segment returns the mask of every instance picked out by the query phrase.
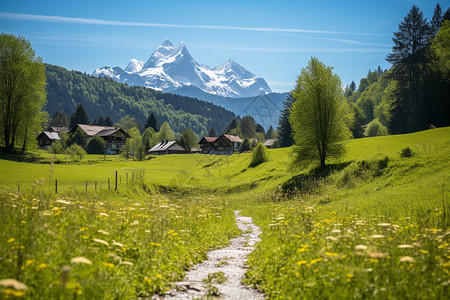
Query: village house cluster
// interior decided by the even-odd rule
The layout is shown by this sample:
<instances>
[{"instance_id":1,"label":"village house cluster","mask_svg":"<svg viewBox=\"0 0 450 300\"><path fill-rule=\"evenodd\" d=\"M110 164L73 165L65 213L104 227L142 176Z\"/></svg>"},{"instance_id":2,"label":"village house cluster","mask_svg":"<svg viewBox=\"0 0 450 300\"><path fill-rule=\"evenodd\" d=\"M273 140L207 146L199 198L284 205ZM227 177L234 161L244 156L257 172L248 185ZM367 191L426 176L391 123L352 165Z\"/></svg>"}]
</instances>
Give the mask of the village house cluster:
<instances>
[{"instance_id":1,"label":"village house cluster","mask_svg":"<svg viewBox=\"0 0 450 300\"><path fill-rule=\"evenodd\" d=\"M65 127L52 127L47 131L41 132L37 138L40 148L48 150L54 141L60 140L60 132L66 132L69 134L75 133L79 128L90 138L98 136L105 140L106 144L106 154L111 155L121 154L126 144L126 140L130 137L127 132L120 128L116 127L78 124L70 130ZM154 155L175 154L200 153L205 154L230 155L238 151L243 141L238 135L223 134L218 137L203 137L199 142L199 148L187 149L177 141L161 141L149 150L148 154Z\"/></svg>"}]
</instances>

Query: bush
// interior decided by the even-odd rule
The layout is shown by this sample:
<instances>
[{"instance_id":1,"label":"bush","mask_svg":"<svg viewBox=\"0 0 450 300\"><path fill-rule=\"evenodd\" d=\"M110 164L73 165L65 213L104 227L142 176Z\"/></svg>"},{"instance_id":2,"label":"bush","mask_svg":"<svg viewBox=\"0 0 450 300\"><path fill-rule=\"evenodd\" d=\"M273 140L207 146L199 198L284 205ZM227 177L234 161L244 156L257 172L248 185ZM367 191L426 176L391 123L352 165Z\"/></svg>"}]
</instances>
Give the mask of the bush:
<instances>
[{"instance_id":1,"label":"bush","mask_svg":"<svg viewBox=\"0 0 450 300\"><path fill-rule=\"evenodd\" d=\"M76 144L72 144L70 147L66 148L65 153L70 155L74 160L81 159L79 160L83 159L83 158L86 153L83 148Z\"/></svg>"},{"instance_id":2,"label":"bush","mask_svg":"<svg viewBox=\"0 0 450 300\"><path fill-rule=\"evenodd\" d=\"M64 152L64 150L61 141L57 140L53 142L48 151L53 154L60 154Z\"/></svg>"},{"instance_id":3,"label":"bush","mask_svg":"<svg viewBox=\"0 0 450 300\"><path fill-rule=\"evenodd\" d=\"M106 143L102 138L98 136L94 136L93 138L88 141L86 148L86 152L89 154L105 154L106 150Z\"/></svg>"},{"instance_id":4,"label":"bush","mask_svg":"<svg viewBox=\"0 0 450 300\"><path fill-rule=\"evenodd\" d=\"M378 119L373 119L368 125L365 132L365 135L369 137L379 136L388 135L388 132L387 127L382 124Z\"/></svg>"},{"instance_id":5,"label":"bush","mask_svg":"<svg viewBox=\"0 0 450 300\"><path fill-rule=\"evenodd\" d=\"M250 167L254 167L264 162L268 161L267 152L267 148L262 144L260 143L256 145L252 152L252 160L250 166Z\"/></svg>"},{"instance_id":6,"label":"bush","mask_svg":"<svg viewBox=\"0 0 450 300\"><path fill-rule=\"evenodd\" d=\"M413 156L414 154L413 150L409 147L408 147L401 149L400 156L403 158L408 158Z\"/></svg>"}]
</instances>

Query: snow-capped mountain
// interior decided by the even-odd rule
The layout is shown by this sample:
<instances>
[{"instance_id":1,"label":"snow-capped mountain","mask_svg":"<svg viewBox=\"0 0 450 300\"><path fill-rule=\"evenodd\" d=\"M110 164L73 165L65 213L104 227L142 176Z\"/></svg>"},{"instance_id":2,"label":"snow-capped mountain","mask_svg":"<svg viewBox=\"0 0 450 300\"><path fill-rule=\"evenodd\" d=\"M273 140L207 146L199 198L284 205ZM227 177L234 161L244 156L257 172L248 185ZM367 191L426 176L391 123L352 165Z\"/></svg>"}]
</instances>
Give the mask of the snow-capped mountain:
<instances>
[{"instance_id":1,"label":"snow-capped mountain","mask_svg":"<svg viewBox=\"0 0 450 300\"><path fill-rule=\"evenodd\" d=\"M255 96L264 93L270 93L271 91L265 80L255 75L232 60L228 60L216 67L212 68L208 66L199 64L195 61L188 51L184 43L180 42L175 48L167 38L154 52L149 59L145 63L136 59L132 59L124 70L119 67L105 67L95 70L92 75L99 77L109 77L119 82L126 83L130 85L140 85L166 92L170 92L184 86L195 86L207 93L234 98Z\"/></svg>"}]
</instances>

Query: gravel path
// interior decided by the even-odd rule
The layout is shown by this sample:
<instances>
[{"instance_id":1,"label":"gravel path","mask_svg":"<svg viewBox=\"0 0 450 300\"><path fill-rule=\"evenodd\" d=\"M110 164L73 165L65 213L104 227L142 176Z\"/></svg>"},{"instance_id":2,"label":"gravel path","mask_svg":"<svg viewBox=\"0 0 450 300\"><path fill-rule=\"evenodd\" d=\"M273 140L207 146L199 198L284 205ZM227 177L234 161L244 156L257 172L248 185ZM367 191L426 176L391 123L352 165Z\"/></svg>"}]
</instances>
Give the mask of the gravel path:
<instances>
[{"instance_id":1,"label":"gravel path","mask_svg":"<svg viewBox=\"0 0 450 300\"><path fill-rule=\"evenodd\" d=\"M253 222L251 217L239 216L240 211L235 211L237 226L244 234L231 240L229 246L221 249L210 251L206 260L199 264L194 266L186 275L185 281L175 283L178 288L170 291L165 295L153 297L156 299L201 299L218 291L218 298L223 299L264 299L264 295L258 291L248 288L241 283L246 271L245 263L247 259L248 254L254 250L254 246L259 240L260 229ZM206 284L202 281L210 275L218 272L223 272L226 278L226 282L222 283L218 283L213 280L211 284Z\"/></svg>"}]
</instances>

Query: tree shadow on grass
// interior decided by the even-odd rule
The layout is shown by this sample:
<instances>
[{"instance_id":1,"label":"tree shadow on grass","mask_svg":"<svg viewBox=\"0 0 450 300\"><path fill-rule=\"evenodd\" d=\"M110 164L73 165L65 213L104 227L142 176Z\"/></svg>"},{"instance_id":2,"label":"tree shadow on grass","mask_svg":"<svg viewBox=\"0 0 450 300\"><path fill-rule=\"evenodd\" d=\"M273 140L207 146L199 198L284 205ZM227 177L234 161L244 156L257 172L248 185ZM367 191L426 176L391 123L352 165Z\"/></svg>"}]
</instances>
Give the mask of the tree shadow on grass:
<instances>
[{"instance_id":1,"label":"tree shadow on grass","mask_svg":"<svg viewBox=\"0 0 450 300\"><path fill-rule=\"evenodd\" d=\"M282 184L281 188L283 196L288 196L294 194L298 192L313 192L318 188L320 181L326 178L334 172L339 171L343 169L352 163L352 160L347 162L340 163L334 164L330 164L323 167L317 166L303 173L293 176Z\"/></svg>"}]
</instances>

